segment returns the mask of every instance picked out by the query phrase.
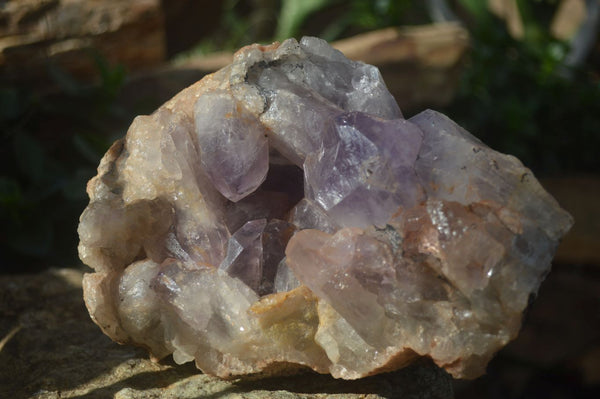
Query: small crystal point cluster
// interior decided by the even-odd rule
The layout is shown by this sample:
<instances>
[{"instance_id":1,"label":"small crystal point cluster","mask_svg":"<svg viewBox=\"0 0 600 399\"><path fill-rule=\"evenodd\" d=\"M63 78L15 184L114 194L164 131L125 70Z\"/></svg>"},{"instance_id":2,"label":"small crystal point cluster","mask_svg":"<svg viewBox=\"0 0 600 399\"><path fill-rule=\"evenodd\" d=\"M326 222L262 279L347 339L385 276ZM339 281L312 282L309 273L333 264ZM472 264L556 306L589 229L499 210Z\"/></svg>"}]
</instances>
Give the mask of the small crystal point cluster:
<instances>
[{"instance_id":1,"label":"small crystal point cluster","mask_svg":"<svg viewBox=\"0 0 600 399\"><path fill-rule=\"evenodd\" d=\"M289 366L303 366L339 378L352 379L400 368L418 357L428 357L456 377L471 378L482 374L492 355L517 335L523 311L548 271L558 242L573 221L516 158L493 151L444 115L428 110L406 120L374 67L349 60L321 39L306 37L299 42L292 39L269 46L251 45L236 53L233 63L179 93L150 116L136 117L126 136L109 149L88 187L90 203L82 215L79 228L81 260L95 270L84 278L84 297L92 319L115 341L143 346L157 359L172 354L177 363L192 361L204 372L224 377L261 372L275 373Z\"/></svg>"}]
</instances>

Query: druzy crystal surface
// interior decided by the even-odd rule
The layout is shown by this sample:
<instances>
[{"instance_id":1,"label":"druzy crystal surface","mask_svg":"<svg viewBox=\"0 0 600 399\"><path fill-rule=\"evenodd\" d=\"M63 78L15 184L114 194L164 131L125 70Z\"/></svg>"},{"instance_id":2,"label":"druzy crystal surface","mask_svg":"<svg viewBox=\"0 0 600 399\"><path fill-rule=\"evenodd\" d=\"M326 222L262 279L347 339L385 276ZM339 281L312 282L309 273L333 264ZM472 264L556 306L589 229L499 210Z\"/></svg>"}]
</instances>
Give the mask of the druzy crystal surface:
<instances>
[{"instance_id":1,"label":"druzy crystal surface","mask_svg":"<svg viewBox=\"0 0 600 399\"><path fill-rule=\"evenodd\" d=\"M88 185L90 203L82 215L79 228L81 260L95 270L84 278L85 301L93 320L116 342L146 346L156 360L171 354L178 363L193 361L204 372L224 377L260 372L277 372L293 364L349 380L402 367L418 357L428 357L456 377L472 378L482 374L492 355L517 335L524 310L546 274L558 242L573 222L517 158L495 152L441 113L428 110L406 120L375 67L349 60L322 40L308 37L267 46L251 45L237 52L233 63L181 92L151 115L136 117L125 138L116 142L102 159L96 176Z\"/></svg>"}]
</instances>

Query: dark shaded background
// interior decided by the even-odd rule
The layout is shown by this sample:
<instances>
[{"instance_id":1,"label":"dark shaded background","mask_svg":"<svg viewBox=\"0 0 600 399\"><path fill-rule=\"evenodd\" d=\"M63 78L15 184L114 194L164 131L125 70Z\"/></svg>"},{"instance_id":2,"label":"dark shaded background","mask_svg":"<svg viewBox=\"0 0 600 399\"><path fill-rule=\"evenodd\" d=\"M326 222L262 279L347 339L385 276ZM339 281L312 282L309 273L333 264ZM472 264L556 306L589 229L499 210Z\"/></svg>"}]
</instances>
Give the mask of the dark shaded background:
<instances>
[{"instance_id":1,"label":"dark shaded background","mask_svg":"<svg viewBox=\"0 0 600 399\"><path fill-rule=\"evenodd\" d=\"M110 144L125 133L134 115L148 114L181 89L203 76L205 69L177 68L181 64L218 51L232 51L246 44L313 34L331 41L387 27L423 24L442 18L433 14L430 1L356 0L226 0L222 2L181 0L148 2L132 1L111 15L112 1L108 0L94 10L86 7L63 9L60 1L0 0L0 38L13 39L42 29L44 34L25 44L1 48L0 66L0 274L34 273L51 267L82 267L76 254L78 217L87 203L85 184ZM458 383L456 389L459 397L600 397L600 257L578 257L582 252L593 253L600 243L598 213L594 204L600 188L600 47L597 34L585 56L575 64L568 59L575 42L554 37L551 25L563 1L514 1L524 30L520 36L511 31L510 17L503 19L489 10L486 1L445 1L470 34L470 49L461 67L461 78L454 100L441 109L493 148L516 156L555 189L558 197L578 212L575 225L589 228L584 246L564 250L529 317L522 336L490 364L489 375L473 383ZM52 46L75 46L84 41L83 51L63 51L58 58ZM403 110L407 118L429 105ZM67 30L58 23L70 17Z\"/></svg>"}]
</instances>

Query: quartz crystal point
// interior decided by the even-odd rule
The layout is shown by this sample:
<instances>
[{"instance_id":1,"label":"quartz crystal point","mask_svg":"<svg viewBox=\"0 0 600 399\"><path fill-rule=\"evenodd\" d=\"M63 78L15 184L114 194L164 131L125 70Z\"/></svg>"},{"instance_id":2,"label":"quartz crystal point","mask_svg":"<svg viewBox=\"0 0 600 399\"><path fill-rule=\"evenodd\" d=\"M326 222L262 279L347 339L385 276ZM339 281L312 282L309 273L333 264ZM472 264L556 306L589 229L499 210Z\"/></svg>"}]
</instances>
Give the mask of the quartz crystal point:
<instances>
[{"instance_id":1,"label":"quartz crystal point","mask_svg":"<svg viewBox=\"0 0 600 399\"><path fill-rule=\"evenodd\" d=\"M125 138L115 143L101 161L97 176L88 183L89 205L82 215L79 228L81 260L95 270L84 277L84 298L92 318L114 341L144 346L157 359L172 354L177 363L192 361L204 372L224 377L261 372L276 373L285 368L301 366L339 378L353 379L402 367L418 357L428 357L457 378L481 376L491 356L517 335L523 312L547 273L557 244L573 221L516 158L493 151L443 114L428 110L405 120L375 67L349 60L318 38L305 38L266 46L251 45L236 53L233 63L179 93L150 116L136 117Z\"/></svg>"}]
</instances>

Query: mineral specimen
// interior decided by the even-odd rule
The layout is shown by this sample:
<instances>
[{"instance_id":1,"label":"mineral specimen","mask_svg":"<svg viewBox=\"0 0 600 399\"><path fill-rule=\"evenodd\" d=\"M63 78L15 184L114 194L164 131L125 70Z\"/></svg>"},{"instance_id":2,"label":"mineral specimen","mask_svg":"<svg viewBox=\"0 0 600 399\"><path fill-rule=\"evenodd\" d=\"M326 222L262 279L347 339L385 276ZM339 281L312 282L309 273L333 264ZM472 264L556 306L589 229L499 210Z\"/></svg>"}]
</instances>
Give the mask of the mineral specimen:
<instances>
[{"instance_id":1,"label":"mineral specimen","mask_svg":"<svg viewBox=\"0 0 600 399\"><path fill-rule=\"evenodd\" d=\"M428 357L456 377L472 378L482 374L492 355L518 334L522 313L548 271L558 241L569 229L573 221L516 158L493 151L445 116L430 109L406 120L374 67L349 60L320 39L307 37L268 46L251 45L237 52L233 63L179 93L150 116L136 117L125 138L116 142L102 159L96 177L87 185L91 202L80 218L80 258L96 272L84 276L85 301L93 320L115 341L145 346L156 359L172 354L177 364L194 360L202 371L224 377L257 372L276 372L290 365L300 365L339 378L352 379L403 367L417 357Z\"/></svg>"}]
</instances>

